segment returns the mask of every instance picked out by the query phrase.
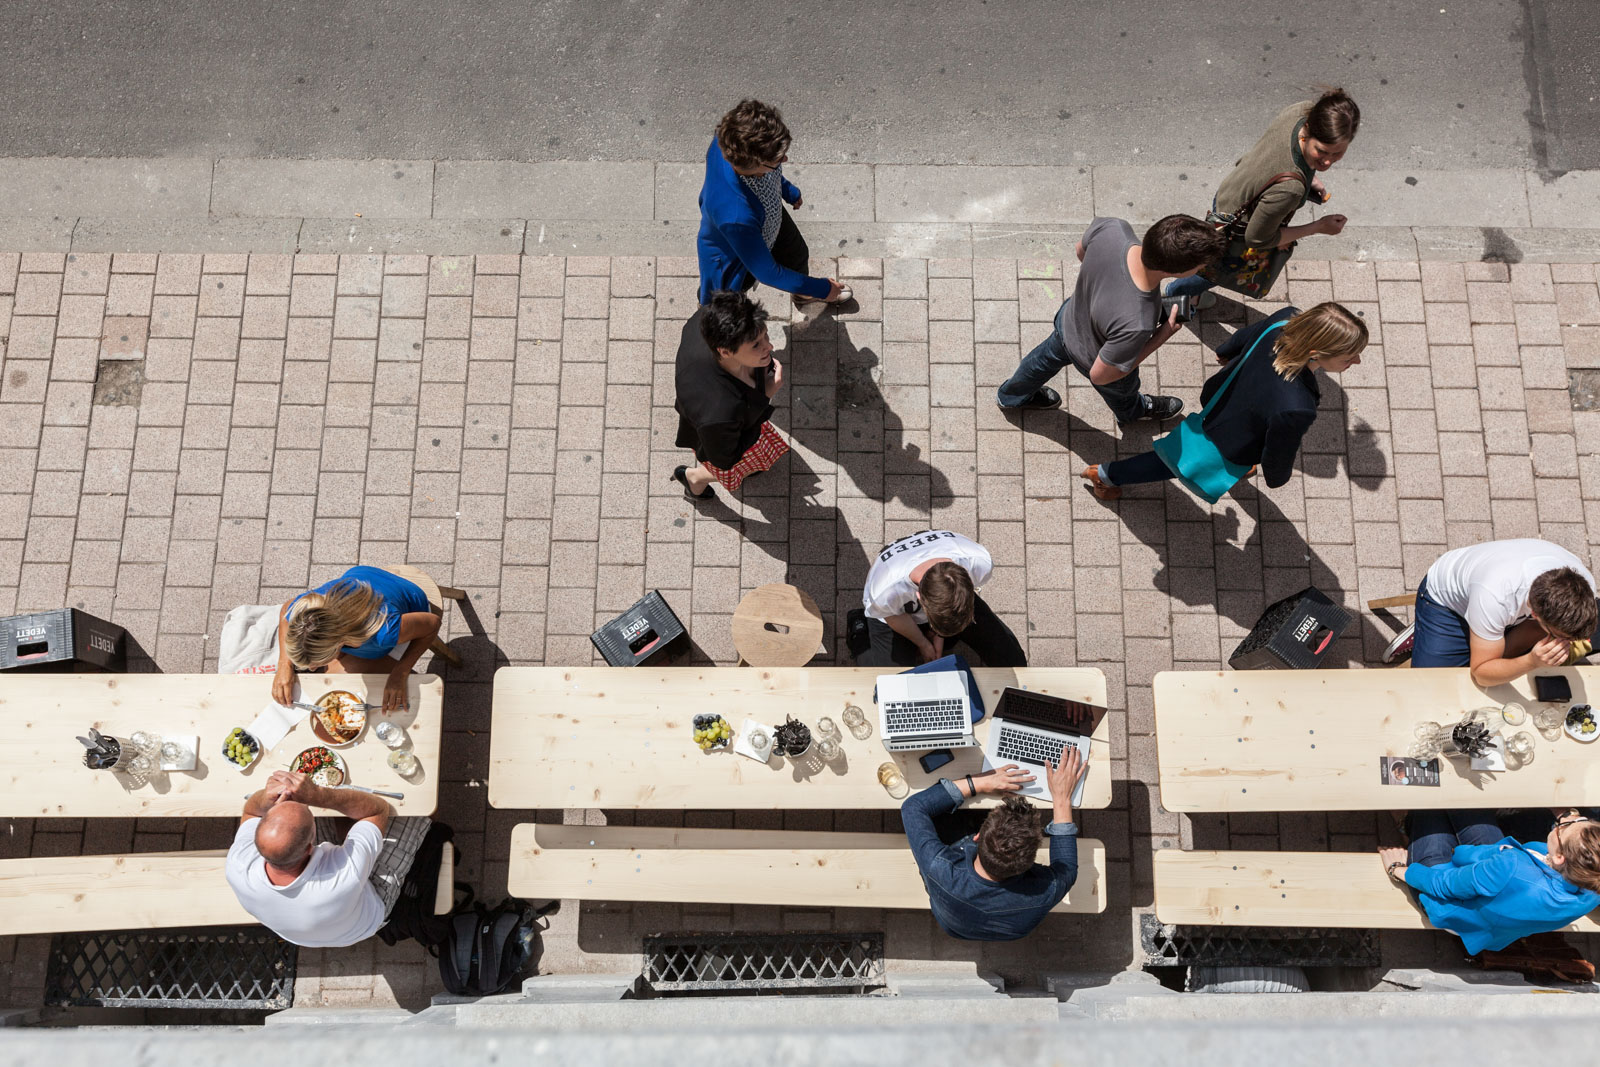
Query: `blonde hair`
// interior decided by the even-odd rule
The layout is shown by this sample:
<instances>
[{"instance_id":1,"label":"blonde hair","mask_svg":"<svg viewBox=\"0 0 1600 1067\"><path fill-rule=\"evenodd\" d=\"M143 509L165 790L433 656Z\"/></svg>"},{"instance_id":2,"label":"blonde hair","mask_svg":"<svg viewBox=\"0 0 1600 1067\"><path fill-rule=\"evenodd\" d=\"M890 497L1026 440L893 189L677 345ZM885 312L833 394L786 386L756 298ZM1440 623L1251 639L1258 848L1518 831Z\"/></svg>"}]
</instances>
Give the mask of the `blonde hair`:
<instances>
[{"instance_id":1,"label":"blonde hair","mask_svg":"<svg viewBox=\"0 0 1600 1067\"><path fill-rule=\"evenodd\" d=\"M1556 868L1562 876L1580 888L1591 891L1600 891L1600 823L1585 822L1573 827L1573 832L1560 842L1564 858L1563 866Z\"/></svg>"},{"instance_id":2,"label":"blonde hair","mask_svg":"<svg viewBox=\"0 0 1600 1067\"><path fill-rule=\"evenodd\" d=\"M342 578L325 593L309 592L300 597L291 609L287 627L286 646L291 663L300 670L322 666L334 661L345 646L359 646L378 632L386 620L387 613L384 600L367 582Z\"/></svg>"},{"instance_id":3,"label":"blonde hair","mask_svg":"<svg viewBox=\"0 0 1600 1067\"><path fill-rule=\"evenodd\" d=\"M1284 379L1293 379L1304 370L1313 358L1357 355L1367 346L1369 337L1368 329L1361 318L1340 304L1328 301L1293 315L1280 329L1274 345L1274 368Z\"/></svg>"}]
</instances>

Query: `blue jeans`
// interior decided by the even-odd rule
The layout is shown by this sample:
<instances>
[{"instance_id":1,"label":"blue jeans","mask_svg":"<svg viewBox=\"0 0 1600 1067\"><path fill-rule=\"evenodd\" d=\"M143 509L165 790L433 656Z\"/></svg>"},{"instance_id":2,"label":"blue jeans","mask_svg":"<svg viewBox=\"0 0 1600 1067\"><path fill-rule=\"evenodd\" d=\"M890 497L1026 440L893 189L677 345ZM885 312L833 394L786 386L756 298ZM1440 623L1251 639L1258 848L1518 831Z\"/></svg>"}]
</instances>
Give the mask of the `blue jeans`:
<instances>
[{"instance_id":1,"label":"blue jeans","mask_svg":"<svg viewBox=\"0 0 1600 1067\"><path fill-rule=\"evenodd\" d=\"M1456 845L1487 845L1496 843L1506 836L1496 820L1495 812L1487 810L1445 811L1433 810L1410 811L1405 821L1407 835L1410 841L1408 857L1409 862L1431 867L1450 864Z\"/></svg>"},{"instance_id":2,"label":"blue jeans","mask_svg":"<svg viewBox=\"0 0 1600 1067\"><path fill-rule=\"evenodd\" d=\"M1156 452L1151 451L1130 458L1111 462L1100 466L1100 479L1108 485L1119 486L1146 483L1175 478L1175 473Z\"/></svg>"},{"instance_id":3,"label":"blue jeans","mask_svg":"<svg viewBox=\"0 0 1600 1067\"><path fill-rule=\"evenodd\" d=\"M1171 280L1163 289L1163 296L1180 296L1184 295L1197 296L1213 288L1215 283L1200 274L1196 274L1191 277Z\"/></svg>"},{"instance_id":4,"label":"blue jeans","mask_svg":"<svg viewBox=\"0 0 1600 1067\"><path fill-rule=\"evenodd\" d=\"M1069 363L1078 368L1066 349L1060 325L1069 305L1070 299L1059 309L1053 331L1025 357L1009 379L1001 384L997 392L997 402L1003 408L1016 408L1025 404L1046 384ZM1104 386L1094 386L1119 423L1126 423L1142 417L1149 408L1149 402L1140 391L1139 373L1136 368L1123 378Z\"/></svg>"},{"instance_id":5,"label":"blue jeans","mask_svg":"<svg viewBox=\"0 0 1600 1067\"><path fill-rule=\"evenodd\" d=\"M1469 627L1464 618L1428 597L1426 578L1418 586L1414 615L1414 634L1411 663L1413 667L1462 667L1470 665Z\"/></svg>"}]
</instances>

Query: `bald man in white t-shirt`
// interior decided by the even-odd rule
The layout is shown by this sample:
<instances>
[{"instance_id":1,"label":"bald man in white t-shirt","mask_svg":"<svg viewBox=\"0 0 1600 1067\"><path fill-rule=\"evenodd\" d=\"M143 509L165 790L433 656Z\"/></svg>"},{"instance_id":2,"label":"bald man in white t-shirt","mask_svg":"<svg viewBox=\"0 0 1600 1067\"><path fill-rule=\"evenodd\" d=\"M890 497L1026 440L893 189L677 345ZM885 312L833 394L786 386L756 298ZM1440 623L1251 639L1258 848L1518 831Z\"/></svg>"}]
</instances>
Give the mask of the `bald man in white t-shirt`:
<instances>
[{"instance_id":1,"label":"bald man in white t-shirt","mask_svg":"<svg viewBox=\"0 0 1600 1067\"><path fill-rule=\"evenodd\" d=\"M928 530L909 535L883 548L869 572L863 596L870 647L856 654L858 666L915 666L940 658L956 643L966 644L987 666L1026 666L1026 656L1014 634L977 593L992 574L992 558L982 545L950 530Z\"/></svg>"},{"instance_id":2,"label":"bald man in white t-shirt","mask_svg":"<svg viewBox=\"0 0 1600 1067\"><path fill-rule=\"evenodd\" d=\"M1600 620L1594 577L1581 559L1556 544L1538 539L1513 539L1483 543L1449 551L1435 562L1418 588L1414 625L1402 633L1385 653L1386 663L1411 651L1413 667L1469 666L1475 683L1485 687L1503 684L1541 667L1558 667L1591 651Z\"/></svg>"}]
</instances>

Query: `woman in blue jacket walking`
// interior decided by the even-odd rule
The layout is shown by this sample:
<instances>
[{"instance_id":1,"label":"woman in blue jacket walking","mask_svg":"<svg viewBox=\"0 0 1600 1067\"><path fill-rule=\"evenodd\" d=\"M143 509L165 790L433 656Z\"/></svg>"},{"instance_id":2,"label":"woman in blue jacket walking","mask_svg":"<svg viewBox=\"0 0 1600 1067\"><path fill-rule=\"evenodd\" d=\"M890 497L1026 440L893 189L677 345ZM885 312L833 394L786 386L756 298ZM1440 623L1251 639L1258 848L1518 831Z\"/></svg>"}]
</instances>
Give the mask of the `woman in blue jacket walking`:
<instances>
[{"instance_id":1,"label":"woman in blue jacket walking","mask_svg":"<svg viewBox=\"0 0 1600 1067\"><path fill-rule=\"evenodd\" d=\"M782 168L792 138L777 109L748 98L722 117L707 153L706 173L699 201L702 215L697 241L700 274L699 303L705 305L713 291L746 292L758 282L792 294L796 305L808 301L842 302L851 295L834 280L809 276L809 249L784 204L799 208L803 200L799 189L783 177Z\"/></svg>"},{"instance_id":2,"label":"woman in blue jacket walking","mask_svg":"<svg viewBox=\"0 0 1600 1067\"><path fill-rule=\"evenodd\" d=\"M1414 888L1432 925L1460 935L1469 954L1501 949L1528 935L1560 930L1600 905L1600 823L1574 809L1556 817L1545 840L1521 841L1505 834L1490 811L1415 811L1407 816L1406 827L1411 847L1379 849L1380 857L1391 878Z\"/></svg>"}]
</instances>

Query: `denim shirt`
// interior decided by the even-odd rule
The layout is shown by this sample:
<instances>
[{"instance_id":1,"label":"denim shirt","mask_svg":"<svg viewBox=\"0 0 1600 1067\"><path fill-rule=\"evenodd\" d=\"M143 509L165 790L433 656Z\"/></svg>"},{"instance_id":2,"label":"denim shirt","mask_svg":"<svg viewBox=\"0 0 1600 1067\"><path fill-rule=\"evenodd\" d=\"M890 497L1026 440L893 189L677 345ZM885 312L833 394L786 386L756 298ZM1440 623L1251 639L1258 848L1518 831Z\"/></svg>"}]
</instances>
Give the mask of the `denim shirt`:
<instances>
[{"instance_id":1,"label":"denim shirt","mask_svg":"<svg viewBox=\"0 0 1600 1067\"><path fill-rule=\"evenodd\" d=\"M1015 940L1029 934L1066 895L1078 877L1077 828L1073 823L1051 823L1046 829L1049 845L1050 866L1037 864L1023 874L1003 882L993 882L979 876L973 868L978 846L970 836L948 847L940 841L934 827L933 818L956 811L963 798L958 788L946 778L935 785L907 798L901 808L903 826L930 899L932 912L939 925L951 936L962 939L989 941Z\"/></svg>"}]
</instances>

